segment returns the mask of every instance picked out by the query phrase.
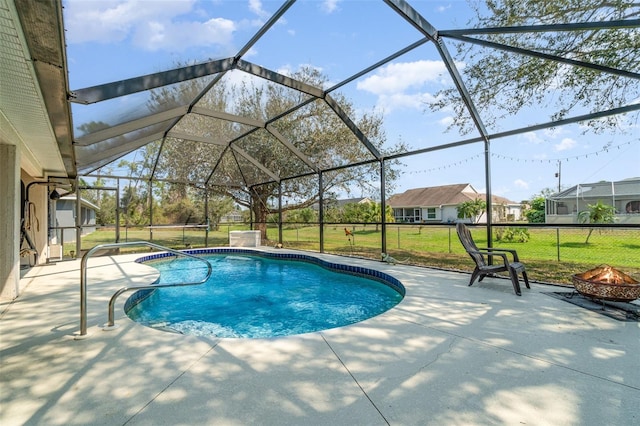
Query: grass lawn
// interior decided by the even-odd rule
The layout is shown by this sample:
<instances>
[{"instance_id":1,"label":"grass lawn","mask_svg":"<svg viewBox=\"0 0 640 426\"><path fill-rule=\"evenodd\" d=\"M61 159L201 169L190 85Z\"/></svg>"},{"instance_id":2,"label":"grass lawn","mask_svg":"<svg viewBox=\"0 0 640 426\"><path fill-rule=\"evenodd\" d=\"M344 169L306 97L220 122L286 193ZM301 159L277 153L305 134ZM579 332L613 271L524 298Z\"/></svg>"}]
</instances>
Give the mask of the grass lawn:
<instances>
[{"instance_id":1,"label":"grass lawn","mask_svg":"<svg viewBox=\"0 0 640 426\"><path fill-rule=\"evenodd\" d=\"M587 230L575 228L563 229L529 228L530 240L524 243L494 241L494 247L516 248L521 261L526 265L531 280L564 284L571 284L571 276L603 264L608 264L640 280L640 229L610 229L602 232L594 231L586 244ZM402 263L471 272L474 265L460 244L454 226L401 226L387 225L387 252ZM324 252L342 255L364 257L379 260L382 234L374 225L326 225L324 232ZM162 228L153 230L153 243L176 249L205 247L205 231L201 229L189 229ZM320 251L319 226L283 226L283 243L285 247L311 251ZM209 231L206 247L228 246L228 231L249 229L246 225L223 225L216 231ZM115 231L103 229L83 237L82 246L84 251L98 244L115 242ZM149 228L144 228L121 230L120 241L149 241ZM471 228L474 239L479 247L486 247L486 233L484 228ZM278 239L278 228L270 227L267 233L269 241L263 241L264 246L274 244ZM128 252L149 250L143 246L121 250ZM75 248L75 243L65 244L65 255ZM352 237L345 236L345 227L354 233Z\"/></svg>"},{"instance_id":2,"label":"grass lawn","mask_svg":"<svg viewBox=\"0 0 640 426\"><path fill-rule=\"evenodd\" d=\"M582 272L602 264L608 264L640 279L640 230L608 230L601 233L594 231L586 245L587 231L579 229L560 229L559 238L555 229L531 228L529 242L519 243L494 241L494 247L500 247L516 249L521 261L526 264L530 279L547 282L571 284L571 275ZM387 230L387 252L402 263L472 272L474 265L460 243L453 227L438 227L398 226L388 225ZM344 226L325 226L324 252L380 259L381 234L374 226L346 226L354 235L350 239L345 235ZM289 247L315 251L319 250L319 231L317 227L283 229L283 242ZM483 227L471 230L476 244L480 247L486 247L486 233ZM268 235L271 240L277 240L277 229L270 229ZM558 262L558 246L561 255Z\"/></svg>"}]
</instances>

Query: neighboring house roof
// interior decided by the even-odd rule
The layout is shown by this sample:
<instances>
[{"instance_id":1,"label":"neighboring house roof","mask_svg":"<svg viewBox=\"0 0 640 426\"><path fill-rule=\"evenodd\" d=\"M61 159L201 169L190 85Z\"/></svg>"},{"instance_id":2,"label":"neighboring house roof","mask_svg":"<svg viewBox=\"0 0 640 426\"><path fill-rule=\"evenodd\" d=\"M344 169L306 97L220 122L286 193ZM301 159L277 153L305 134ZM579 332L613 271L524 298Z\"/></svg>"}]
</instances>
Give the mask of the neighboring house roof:
<instances>
[{"instance_id":1,"label":"neighboring house roof","mask_svg":"<svg viewBox=\"0 0 640 426\"><path fill-rule=\"evenodd\" d=\"M408 190L401 194L394 195L388 199L387 204L392 207L435 207L443 205L456 205L467 201L471 201L479 198L485 200L486 194L479 193L469 184L453 184L440 186L412 189ZM492 203L497 205L502 204L509 205L518 204L504 197L492 195Z\"/></svg>"},{"instance_id":2,"label":"neighboring house roof","mask_svg":"<svg viewBox=\"0 0 640 426\"><path fill-rule=\"evenodd\" d=\"M327 202L338 207L342 207L347 204L352 204L371 203L373 202L370 198L366 197L362 197L358 198L345 199L331 200Z\"/></svg>"},{"instance_id":3,"label":"neighboring house roof","mask_svg":"<svg viewBox=\"0 0 640 426\"><path fill-rule=\"evenodd\" d=\"M387 204L392 207L438 206L446 204L458 204L462 202L473 200L481 196L470 184L454 184L440 186L412 189L408 190L403 193L394 195L388 199Z\"/></svg>"},{"instance_id":4,"label":"neighboring house roof","mask_svg":"<svg viewBox=\"0 0 640 426\"><path fill-rule=\"evenodd\" d=\"M520 203L512 201L504 197L495 195L492 195L492 203L495 205L520 205ZM484 199L486 198L486 194L480 194L481 198Z\"/></svg>"},{"instance_id":5,"label":"neighboring house roof","mask_svg":"<svg viewBox=\"0 0 640 426\"><path fill-rule=\"evenodd\" d=\"M88 208L98 211L100 208L94 204L86 200L81 198L81 205ZM59 201L60 200L71 201L75 203L76 201L76 196L74 195L67 195L60 197Z\"/></svg>"},{"instance_id":6,"label":"neighboring house roof","mask_svg":"<svg viewBox=\"0 0 640 426\"><path fill-rule=\"evenodd\" d=\"M557 199L583 197L593 198L602 197L610 198L613 196L619 196L617 197L640 195L640 177L626 179L621 181L604 181L600 182L579 184L558 193L552 195L547 198L552 199Z\"/></svg>"}]
</instances>

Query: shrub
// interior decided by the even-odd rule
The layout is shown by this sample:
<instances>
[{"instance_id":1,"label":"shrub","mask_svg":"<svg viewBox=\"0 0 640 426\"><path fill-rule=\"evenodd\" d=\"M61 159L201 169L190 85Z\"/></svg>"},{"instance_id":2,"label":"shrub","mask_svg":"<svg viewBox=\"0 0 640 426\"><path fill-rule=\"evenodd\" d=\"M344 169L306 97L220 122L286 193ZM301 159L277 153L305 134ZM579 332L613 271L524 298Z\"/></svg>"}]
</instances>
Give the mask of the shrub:
<instances>
[{"instance_id":1,"label":"shrub","mask_svg":"<svg viewBox=\"0 0 640 426\"><path fill-rule=\"evenodd\" d=\"M530 237L528 229L524 228L514 228L510 227L508 228L498 228L496 231L496 237L497 241L504 242L514 242L523 243L529 241Z\"/></svg>"}]
</instances>

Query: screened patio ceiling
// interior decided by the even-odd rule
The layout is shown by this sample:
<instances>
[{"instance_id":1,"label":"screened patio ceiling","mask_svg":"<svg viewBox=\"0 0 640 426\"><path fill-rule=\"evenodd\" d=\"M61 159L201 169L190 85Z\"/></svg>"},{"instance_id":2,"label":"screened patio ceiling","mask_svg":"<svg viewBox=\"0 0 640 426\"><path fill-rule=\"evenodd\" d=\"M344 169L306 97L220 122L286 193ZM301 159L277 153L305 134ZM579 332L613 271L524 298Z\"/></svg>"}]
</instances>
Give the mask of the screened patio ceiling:
<instances>
[{"instance_id":1,"label":"screened patio ceiling","mask_svg":"<svg viewBox=\"0 0 640 426\"><path fill-rule=\"evenodd\" d=\"M604 110L592 111L560 105L558 118L547 120L539 115L527 125L511 127L509 121L488 119L488 112L475 107L480 94L469 89L469 78L460 71L465 58L456 56L460 46L472 46L475 52L498 52L505 57L530 58L607 74L614 78L636 83L640 77L638 64L622 69L602 65L585 54L556 55L553 46L536 45L536 34L603 31L638 34L639 19L548 24L494 28L436 28L424 1L385 0L378 2L359 2L357 13L349 19L366 20L372 8L384 10L385 21L370 22L371 32L384 32L386 22L402 21L404 30L388 36L387 52L366 62L350 62L318 82L297 78L295 73L279 70L277 62L250 53L266 44L282 43L273 33L280 22L297 19L297 11L305 2L285 1L233 56L196 61L167 70L81 88L71 87L67 98L73 105L73 165L68 167L69 176L90 176L108 170L117 175L115 164L124 157L147 161L146 172L132 176L129 171L121 177L186 183L198 186L232 186L245 188L343 168L395 160L436 151L480 144L485 154L484 163L487 195L491 194L490 162L491 142L532 131L592 121L640 110L640 103L621 100L620 104ZM392 148L393 142L368 133L362 126L364 106L353 105L340 93L359 84L378 70L401 60L418 60L429 57L440 61L446 71L439 78L456 91L462 111L471 126L427 140ZM232 96L220 89L240 82L261 88L261 93L280 93L287 102L257 111L237 106ZM192 167L179 175L168 175L164 166L180 153L191 159ZM323 149L322 140L345 138L343 146L348 146L348 155L336 155L329 149ZM315 51L334 40L329 38L330 26L325 33L319 33L314 46L308 46L311 68ZM531 35L529 48L509 44L510 36ZM347 51L367 48L344 41L327 49ZM316 122L319 116L331 122L331 133ZM308 136L309 129L322 129L327 134L315 135L313 144ZM127 67L127 63L113 64L114 68ZM310 26L330 25L323 20ZM287 44L282 44L283 56L287 54ZM264 154L265 145L271 155L267 158ZM415 126L429 126L427 120ZM220 97L232 97L221 103Z\"/></svg>"}]
</instances>

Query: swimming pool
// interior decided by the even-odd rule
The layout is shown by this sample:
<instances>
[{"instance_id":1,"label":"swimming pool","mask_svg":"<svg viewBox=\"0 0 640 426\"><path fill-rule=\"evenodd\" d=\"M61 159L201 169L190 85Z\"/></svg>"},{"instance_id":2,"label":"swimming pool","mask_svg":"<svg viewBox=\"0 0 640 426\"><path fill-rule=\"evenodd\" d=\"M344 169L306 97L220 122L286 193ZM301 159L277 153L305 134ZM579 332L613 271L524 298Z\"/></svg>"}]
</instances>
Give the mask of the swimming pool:
<instances>
[{"instance_id":1,"label":"swimming pool","mask_svg":"<svg viewBox=\"0 0 640 426\"><path fill-rule=\"evenodd\" d=\"M213 267L212 277L203 285L137 291L127 301L124 309L130 318L146 326L191 335L240 338L263 338L308 333L356 323L383 313L398 304L404 296L404 287L397 279L379 271L348 265L326 262L313 256L288 253L271 253L240 249L202 249L187 252L200 255L209 260ZM181 280L198 280L198 268L188 262L161 253L138 259L160 270L160 283L175 283Z\"/></svg>"}]
</instances>

